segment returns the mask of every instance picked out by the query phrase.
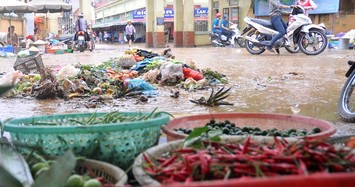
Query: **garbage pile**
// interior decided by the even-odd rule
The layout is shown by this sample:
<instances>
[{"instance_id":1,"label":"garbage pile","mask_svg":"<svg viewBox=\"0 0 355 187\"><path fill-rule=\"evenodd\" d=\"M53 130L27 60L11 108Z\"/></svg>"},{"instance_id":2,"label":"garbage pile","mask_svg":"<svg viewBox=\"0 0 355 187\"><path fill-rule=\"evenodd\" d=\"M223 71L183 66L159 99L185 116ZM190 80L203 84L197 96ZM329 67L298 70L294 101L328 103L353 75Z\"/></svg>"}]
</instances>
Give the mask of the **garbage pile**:
<instances>
[{"instance_id":1,"label":"garbage pile","mask_svg":"<svg viewBox=\"0 0 355 187\"><path fill-rule=\"evenodd\" d=\"M68 100L74 98L80 98L96 96L103 98L117 99L123 97L133 97L139 95L144 95L148 97L153 97L159 94L157 87L162 86L173 86L177 89L195 90L200 89L208 89L211 85L224 84L228 82L226 76L210 69L201 70L197 68L193 61L183 62L175 59L170 48L160 53L137 48L131 48L116 58L112 58L98 65L69 65L59 68L57 67L53 68L47 67L39 74L24 75L7 96L9 97L20 96L30 96L38 99L61 98Z\"/></svg>"}]
</instances>

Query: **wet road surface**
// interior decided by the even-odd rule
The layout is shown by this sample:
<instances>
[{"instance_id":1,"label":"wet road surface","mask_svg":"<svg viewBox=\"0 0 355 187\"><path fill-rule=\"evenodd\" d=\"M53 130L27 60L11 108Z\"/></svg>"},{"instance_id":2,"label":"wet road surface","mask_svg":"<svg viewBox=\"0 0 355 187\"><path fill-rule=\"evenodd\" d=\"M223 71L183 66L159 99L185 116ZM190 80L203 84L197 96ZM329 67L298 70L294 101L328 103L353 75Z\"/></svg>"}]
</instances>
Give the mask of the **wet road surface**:
<instances>
[{"instance_id":1,"label":"wet road surface","mask_svg":"<svg viewBox=\"0 0 355 187\"><path fill-rule=\"evenodd\" d=\"M172 48L172 52L176 59L184 62L193 61L199 69L209 68L227 76L229 82L227 87L232 87L230 96L225 100L235 105L231 106L206 107L193 104L189 100L209 95L210 90L200 91L190 91L180 90L180 98L170 98L170 90L175 87L158 87L160 95L150 99L145 104L135 98L127 99L108 100L95 109L86 108L83 101L76 99L65 101L61 99L55 100L37 100L33 98L16 98L10 99L0 98L0 119L4 120L8 118L61 113L107 111L117 110L124 111L150 111L157 107L162 111L166 111L176 115L197 114L219 112L256 112L281 113L303 115L323 119L335 123L339 134L355 133L355 125L344 123L337 117L337 101L342 87L346 79L345 74L348 69L347 60L355 60L355 50L344 50L326 49L322 54L315 56L307 56L301 53L291 54L282 49L280 55L274 54L267 51L260 55L252 55L242 48L216 48L206 46L193 48ZM119 45L97 44L96 49L91 53L87 51L83 53L65 54L60 55L46 54L42 56L45 65L56 66L63 66L67 64L98 64L113 57L118 57L127 49L128 45ZM12 66L15 59L11 58L5 59L0 57L0 72L5 72L13 70ZM165 49L160 48L150 49L160 53ZM147 49L142 43L136 46Z\"/></svg>"}]
</instances>

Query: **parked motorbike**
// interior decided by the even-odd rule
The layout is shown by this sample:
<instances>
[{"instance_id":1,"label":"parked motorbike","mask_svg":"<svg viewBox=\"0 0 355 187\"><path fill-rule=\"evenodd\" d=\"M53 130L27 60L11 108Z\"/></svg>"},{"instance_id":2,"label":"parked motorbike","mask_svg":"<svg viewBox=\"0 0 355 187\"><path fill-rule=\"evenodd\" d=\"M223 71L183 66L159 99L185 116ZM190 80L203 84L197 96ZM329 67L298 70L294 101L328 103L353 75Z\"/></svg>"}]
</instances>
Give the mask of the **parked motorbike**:
<instances>
[{"instance_id":1,"label":"parked motorbike","mask_svg":"<svg viewBox=\"0 0 355 187\"><path fill-rule=\"evenodd\" d=\"M344 85L340 93L340 96L338 102L338 113L339 115L344 121L349 122L355 122L355 96L352 96L354 90L355 84L355 61L348 61L348 64L351 66L345 75L347 78L347 80Z\"/></svg>"},{"instance_id":2,"label":"parked motorbike","mask_svg":"<svg viewBox=\"0 0 355 187\"><path fill-rule=\"evenodd\" d=\"M325 28L319 25L312 24L312 22L310 18L304 14L305 11L303 7L297 5L292 8L291 14L294 20L287 28L286 33L284 36L275 42L273 47L279 52L279 48L285 47L288 52L292 53L296 53L300 50L307 55L317 55L324 51L327 45L327 38L325 32ZM269 20L251 18L247 17L243 19L248 25L248 26L251 31L245 37L245 45L248 52L255 55L262 54L266 50L266 46L268 45L272 38L272 36L276 35L278 32L274 27Z\"/></svg>"},{"instance_id":3,"label":"parked motorbike","mask_svg":"<svg viewBox=\"0 0 355 187\"><path fill-rule=\"evenodd\" d=\"M237 24L231 24L231 25L229 28L233 33L232 37L228 40L227 41L227 36L226 36L222 34L221 36L221 40L219 43L218 38L218 34L213 32L210 32L210 39L212 46L217 47L223 47L233 45L231 46L236 46L237 43L240 47L245 47L245 43L244 39L239 30L237 26Z\"/></svg>"},{"instance_id":4,"label":"parked motorbike","mask_svg":"<svg viewBox=\"0 0 355 187\"><path fill-rule=\"evenodd\" d=\"M46 40L49 44L51 46L55 44L55 43L59 41L60 42L65 44L65 46L66 44L69 50L71 48L74 35L72 34L65 35L61 35L57 38L54 38L54 34L49 34L47 38L46 39ZM55 41L56 40L58 41Z\"/></svg>"}]
</instances>

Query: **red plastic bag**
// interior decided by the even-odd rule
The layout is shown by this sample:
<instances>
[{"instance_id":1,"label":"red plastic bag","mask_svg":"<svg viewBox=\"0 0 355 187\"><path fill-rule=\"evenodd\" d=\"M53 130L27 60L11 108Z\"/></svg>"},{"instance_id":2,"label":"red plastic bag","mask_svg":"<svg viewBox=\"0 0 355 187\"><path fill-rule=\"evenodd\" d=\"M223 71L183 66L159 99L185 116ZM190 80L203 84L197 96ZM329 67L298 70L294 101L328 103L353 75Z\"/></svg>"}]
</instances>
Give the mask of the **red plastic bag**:
<instances>
[{"instance_id":1,"label":"red plastic bag","mask_svg":"<svg viewBox=\"0 0 355 187\"><path fill-rule=\"evenodd\" d=\"M184 77L187 79L188 78L192 78L197 81L203 79L203 77L202 73L201 73L198 71L188 68L184 67L183 70Z\"/></svg>"}]
</instances>

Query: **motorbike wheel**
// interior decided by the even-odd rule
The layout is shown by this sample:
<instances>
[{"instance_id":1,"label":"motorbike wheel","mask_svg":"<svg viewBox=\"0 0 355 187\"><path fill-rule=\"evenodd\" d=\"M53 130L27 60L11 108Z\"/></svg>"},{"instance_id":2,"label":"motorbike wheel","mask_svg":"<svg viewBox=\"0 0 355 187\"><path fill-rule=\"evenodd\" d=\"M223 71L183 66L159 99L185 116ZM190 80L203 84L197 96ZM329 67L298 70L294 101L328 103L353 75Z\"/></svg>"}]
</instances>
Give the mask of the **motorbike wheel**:
<instances>
[{"instance_id":1,"label":"motorbike wheel","mask_svg":"<svg viewBox=\"0 0 355 187\"><path fill-rule=\"evenodd\" d=\"M288 52L291 53L298 53L300 50L300 48L298 44L297 43L295 47L285 47Z\"/></svg>"},{"instance_id":2,"label":"motorbike wheel","mask_svg":"<svg viewBox=\"0 0 355 187\"><path fill-rule=\"evenodd\" d=\"M82 45L79 46L79 51L82 52L84 52L84 46Z\"/></svg>"},{"instance_id":3,"label":"motorbike wheel","mask_svg":"<svg viewBox=\"0 0 355 187\"><path fill-rule=\"evenodd\" d=\"M244 37L239 37L234 40L236 40L235 43L236 43L242 48L246 47L245 46L245 41Z\"/></svg>"},{"instance_id":4,"label":"motorbike wheel","mask_svg":"<svg viewBox=\"0 0 355 187\"><path fill-rule=\"evenodd\" d=\"M347 122L355 122L355 94L353 97L352 95L354 90L355 84L355 71L353 71L348 78L343 87L338 101L338 113L341 119Z\"/></svg>"},{"instance_id":5,"label":"motorbike wheel","mask_svg":"<svg viewBox=\"0 0 355 187\"><path fill-rule=\"evenodd\" d=\"M302 33L300 36L300 38L298 44L302 52L307 55L317 55L324 51L327 45L327 38L325 34L322 30L316 29L310 29L309 33Z\"/></svg>"},{"instance_id":6,"label":"motorbike wheel","mask_svg":"<svg viewBox=\"0 0 355 187\"><path fill-rule=\"evenodd\" d=\"M260 47L262 46L256 46L255 44L248 40L245 40L245 44L246 50L250 53L254 55L258 55L263 53L266 50L264 46ZM253 31L251 31L246 35L250 37L255 37L256 39L260 38L260 34L255 35L255 32ZM266 39L261 39L263 40L259 40L259 41L263 41Z\"/></svg>"}]
</instances>

